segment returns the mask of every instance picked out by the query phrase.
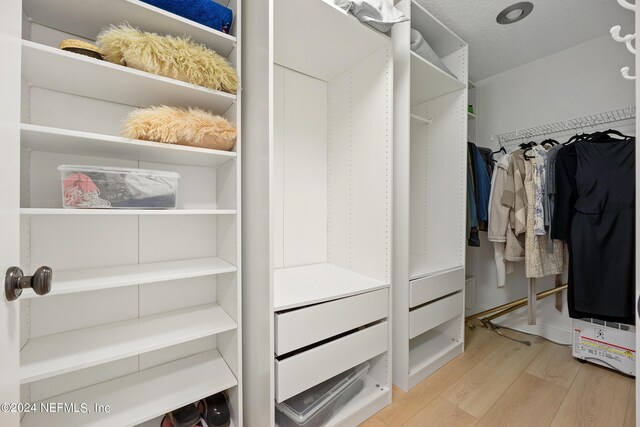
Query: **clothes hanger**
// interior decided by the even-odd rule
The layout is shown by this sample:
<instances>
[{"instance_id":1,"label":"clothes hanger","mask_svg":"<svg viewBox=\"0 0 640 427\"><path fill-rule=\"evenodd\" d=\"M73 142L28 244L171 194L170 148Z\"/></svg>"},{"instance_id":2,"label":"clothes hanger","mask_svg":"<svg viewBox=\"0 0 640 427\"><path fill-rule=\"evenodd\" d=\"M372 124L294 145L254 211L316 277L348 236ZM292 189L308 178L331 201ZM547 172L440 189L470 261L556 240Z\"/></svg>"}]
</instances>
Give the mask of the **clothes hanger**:
<instances>
[{"instance_id":1,"label":"clothes hanger","mask_svg":"<svg viewBox=\"0 0 640 427\"><path fill-rule=\"evenodd\" d=\"M497 161L492 157L497 154L502 153L505 155L507 154L506 149L503 147L505 146L501 146L499 150L492 152L491 153L491 158L492 162L497 163Z\"/></svg>"}]
</instances>

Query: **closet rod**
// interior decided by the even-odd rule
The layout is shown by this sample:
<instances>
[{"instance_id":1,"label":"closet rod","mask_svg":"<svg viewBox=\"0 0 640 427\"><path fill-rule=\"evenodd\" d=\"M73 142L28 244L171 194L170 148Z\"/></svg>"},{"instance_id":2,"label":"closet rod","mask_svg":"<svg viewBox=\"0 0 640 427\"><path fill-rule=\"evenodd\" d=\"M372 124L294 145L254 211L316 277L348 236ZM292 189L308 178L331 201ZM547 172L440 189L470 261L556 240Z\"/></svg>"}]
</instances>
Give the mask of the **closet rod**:
<instances>
[{"instance_id":1,"label":"closet rod","mask_svg":"<svg viewBox=\"0 0 640 427\"><path fill-rule=\"evenodd\" d=\"M636 106L624 107L609 111L545 124L493 135L492 140L497 140L500 146L511 145L510 143L521 139L572 131L589 128L600 127L608 124L635 119L636 115Z\"/></svg>"},{"instance_id":2,"label":"closet rod","mask_svg":"<svg viewBox=\"0 0 640 427\"><path fill-rule=\"evenodd\" d=\"M480 320L489 321L526 306L528 301L527 297L519 299L481 312L465 317L465 322L469 323L472 319L480 318L492 314L488 317ZM567 284L563 284L562 286L556 287L536 294L536 301L538 301L549 296L566 290L568 286Z\"/></svg>"}]
</instances>

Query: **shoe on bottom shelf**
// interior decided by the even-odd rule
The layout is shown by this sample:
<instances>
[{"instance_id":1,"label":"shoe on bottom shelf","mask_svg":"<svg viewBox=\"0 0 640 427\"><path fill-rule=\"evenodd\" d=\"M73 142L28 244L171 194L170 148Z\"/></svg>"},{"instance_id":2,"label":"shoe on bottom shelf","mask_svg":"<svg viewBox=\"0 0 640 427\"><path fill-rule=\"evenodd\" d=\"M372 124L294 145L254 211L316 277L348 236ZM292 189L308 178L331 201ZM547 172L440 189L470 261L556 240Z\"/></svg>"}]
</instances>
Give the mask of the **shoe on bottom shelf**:
<instances>
[{"instance_id":1,"label":"shoe on bottom shelf","mask_svg":"<svg viewBox=\"0 0 640 427\"><path fill-rule=\"evenodd\" d=\"M161 421L161 427L202 427L201 416L197 408L194 404L190 404L166 414Z\"/></svg>"},{"instance_id":2,"label":"shoe on bottom shelf","mask_svg":"<svg viewBox=\"0 0 640 427\"><path fill-rule=\"evenodd\" d=\"M202 417L206 422L209 427L228 427L230 424L230 414L225 394L221 392L205 398L198 402L198 409Z\"/></svg>"}]
</instances>

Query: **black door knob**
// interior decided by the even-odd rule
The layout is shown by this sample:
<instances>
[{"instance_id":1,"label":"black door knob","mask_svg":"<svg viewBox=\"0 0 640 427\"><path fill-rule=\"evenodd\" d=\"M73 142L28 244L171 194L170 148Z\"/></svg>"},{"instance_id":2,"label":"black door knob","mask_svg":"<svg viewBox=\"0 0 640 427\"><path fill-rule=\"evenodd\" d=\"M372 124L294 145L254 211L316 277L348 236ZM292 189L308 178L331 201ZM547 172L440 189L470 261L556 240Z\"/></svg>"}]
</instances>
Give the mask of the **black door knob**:
<instances>
[{"instance_id":1,"label":"black door knob","mask_svg":"<svg viewBox=\"0 0 640 427\"><path fill-rule=\"evenodd\" d=\"M32 276L25 276L22 270L18 267L9 267L6 272L5 277L5 295L8 301L12 301L17 299L22 294L22 290L28 288L32 288L37 295L44 295L50 292L52 285L52 268L45 266L38 268Z\"/></svg>"}]
</instances>

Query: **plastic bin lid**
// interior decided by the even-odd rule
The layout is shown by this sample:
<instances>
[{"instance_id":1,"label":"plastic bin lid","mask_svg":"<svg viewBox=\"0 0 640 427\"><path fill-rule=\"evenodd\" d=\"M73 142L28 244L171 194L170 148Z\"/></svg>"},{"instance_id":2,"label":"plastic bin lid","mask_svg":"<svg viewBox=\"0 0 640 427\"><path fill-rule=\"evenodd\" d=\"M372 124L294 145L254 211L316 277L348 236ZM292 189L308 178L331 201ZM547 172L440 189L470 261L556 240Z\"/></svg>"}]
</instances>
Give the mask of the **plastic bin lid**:
<instances>
[{"instance_id":1,"label":"plastic bin lid","mask_svg":"<svg viewBox=\"0 0 640 427\"><path fill-rule=\"evenodd\" d=\"M151 175L169 178L180 178L180 174L177 172L163 171L144 169L113 167L94 166L82 165L62 165L58 166L58 171L73 172L83 172L106 173L130 174Z\"/></svg>"},{"instance_id":2,"label":"plastic bin lid","mask_svg":"<svg viewBox=\"0 0 640 427\"><path fill-rule=\"evenodd\" d=\"M338 395L367 372L370 366L369 362L365 362L331 378L280 403L275 404L279 410L300 424L304 423L324 407L332 399Z\"/></svg>"}]
</instances>

